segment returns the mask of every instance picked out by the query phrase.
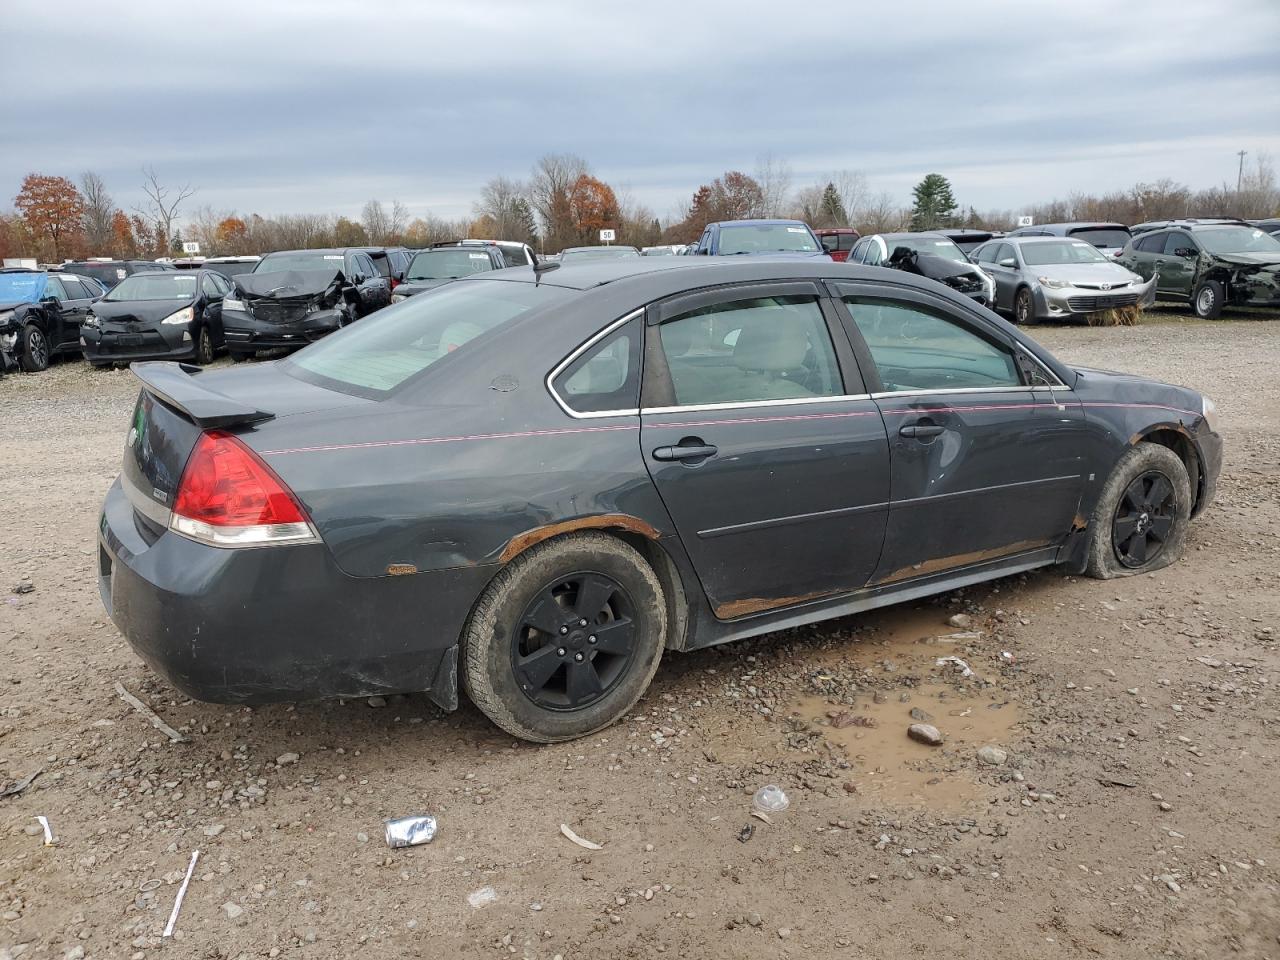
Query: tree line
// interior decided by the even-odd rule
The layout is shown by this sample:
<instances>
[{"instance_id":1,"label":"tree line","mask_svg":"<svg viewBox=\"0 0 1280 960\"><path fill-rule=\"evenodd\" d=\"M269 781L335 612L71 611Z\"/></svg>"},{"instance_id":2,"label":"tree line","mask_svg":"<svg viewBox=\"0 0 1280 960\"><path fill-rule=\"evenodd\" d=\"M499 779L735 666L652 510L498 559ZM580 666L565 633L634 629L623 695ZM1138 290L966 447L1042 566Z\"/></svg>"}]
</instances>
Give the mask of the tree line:
<instances>
[{"instance_id":1,"label":"tree line","mask_svg":"<svg viewBox=\"0 0 1280 960\"><path fill-rule=\"evenodd\" d=\"M600 229L615 229L618 242L639 246L694 242L713 221L763 217L800 219L815 227L854 227L862 233L965 227L1008 230L1020 215L1031 215L1037 223L1083 220L1135 223L1146 220L1193 216L1267 217L1280 212L1280 190L1270 158L1261 154L1241 175L1239 184L1196 190L1167 178L1100 195L1074 193L1017 210L980 210L959 205L947 177L933 172L916 184L910 205L888 192L872 193L862 172L843 169L796 188L788 164L765 156L751 173L732 169L695 188L688 201L664 217L596 176L587 160L571 153L541 156L525 179L496 176L484 184L469 216L451 220L427 214L413 218L403 203L368 200L357 219L328 213L263 215L192 205L197 189L164 182L153 168L142 170L144 202L127 211L117 206L100 175L87 171L76 182L61 176L33 173L24 179L10 213L0 213L0 257L33 257L46 263L88 256L126 258L180 256L183 241L197 241L204 255L258 254L281 249L368 245L417 247L463 237L521 240L544 252L597 243Z\"/></svg>"}]
</instances>

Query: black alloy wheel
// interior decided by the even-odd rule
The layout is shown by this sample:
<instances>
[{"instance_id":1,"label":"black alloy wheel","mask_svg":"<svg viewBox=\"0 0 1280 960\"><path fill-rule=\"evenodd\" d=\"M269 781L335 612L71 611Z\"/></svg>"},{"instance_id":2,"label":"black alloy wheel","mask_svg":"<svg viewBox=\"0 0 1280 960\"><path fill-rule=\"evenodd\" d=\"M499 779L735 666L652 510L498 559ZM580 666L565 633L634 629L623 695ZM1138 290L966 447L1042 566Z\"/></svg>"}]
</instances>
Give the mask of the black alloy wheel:
<instances>
[{"instance_id":1,"label":"black alloy wheel","mask_svg":"<svg viewBox=\"0 0 1280 960\"><path fill-rule=\"evenodd\" d=\"M571 711L586 708L608 693L626 672L633 655L637 633L634 602L627 590L615 580L601 573L581 571L558 577L535 595L516 624L511 639L512 665L522 692L536 705L546 710Z\"/></svg>"},{"instance_id":2,"label":"black alloy wheel","mask_svg":"<svg viewBox=\"0 0 1280 960\"><path fill-rule=\"evenodd\" d=\"M1178 503L1174 486L1170 479L1158 471L1147 471L1135 478L1126 488L1119 501L1112 522L1112 542L1116 557L1125 567L1139 568L1156 559L1164 548L1174 528L1178 512Z\"/></svg>"}]
</instances>

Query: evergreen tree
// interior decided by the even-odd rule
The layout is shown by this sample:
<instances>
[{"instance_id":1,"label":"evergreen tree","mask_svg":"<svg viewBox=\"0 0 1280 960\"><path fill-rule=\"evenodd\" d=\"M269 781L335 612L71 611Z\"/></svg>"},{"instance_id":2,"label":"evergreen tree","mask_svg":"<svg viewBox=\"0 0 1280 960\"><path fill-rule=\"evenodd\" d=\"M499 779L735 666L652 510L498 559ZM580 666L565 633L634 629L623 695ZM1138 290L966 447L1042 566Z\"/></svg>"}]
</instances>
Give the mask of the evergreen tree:
<instances>
[{"instance_id":1,"label":"evergreen tree","mask_svg":"<svg viewBox=\"0 0 1280 960\"><path fill-rule=\"evenodd\" d=\"M949 226L954 222L957 205L949 181L942 174L930 173L913 189L914 205L911 217L911 230L916 231L933 230Z\"/></svg>"},{"instance_id":2,"label":"evergreen tree","mask_svg":"<svg viewBox=\"0 0 1280 960\"><path fill-rule=\"evenodd\" d=\"M848 215L834 183L828 182L823 192L819 212L821 226L840 227L848 225Z\"/></svg>"}]
</instances>

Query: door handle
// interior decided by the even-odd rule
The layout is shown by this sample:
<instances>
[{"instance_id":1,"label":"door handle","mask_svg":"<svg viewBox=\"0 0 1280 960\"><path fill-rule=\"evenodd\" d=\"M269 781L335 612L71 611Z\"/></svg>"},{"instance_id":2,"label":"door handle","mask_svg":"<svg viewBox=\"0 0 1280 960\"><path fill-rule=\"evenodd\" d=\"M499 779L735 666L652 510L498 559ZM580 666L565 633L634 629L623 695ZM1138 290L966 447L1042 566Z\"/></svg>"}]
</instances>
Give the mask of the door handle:
<instances>
[{"instance_id":1,"label":"door handle","mask_svg":"<svg viewBox=\"0 0 1280 960\"><path fill-rule=\"evenodd\" d=\"M719 451L716 446L703 443L699 440L687 443L683 441L679 445L659 447L653 450L652 455L655 460L662 461L693 461L702 460L715 455Z\"/></svg>"},{"instance_id":2,"label":"door handle","mask_svg":"<svg viewBox=\"0 0 1280 960\"><path fill-rule=\"evenodd\" d=\"M929 439L937 436L946 431L944 427L926 420L911 424L902 426L899 431L900 436L919 439Z\"/></svg>"}]
</instances>

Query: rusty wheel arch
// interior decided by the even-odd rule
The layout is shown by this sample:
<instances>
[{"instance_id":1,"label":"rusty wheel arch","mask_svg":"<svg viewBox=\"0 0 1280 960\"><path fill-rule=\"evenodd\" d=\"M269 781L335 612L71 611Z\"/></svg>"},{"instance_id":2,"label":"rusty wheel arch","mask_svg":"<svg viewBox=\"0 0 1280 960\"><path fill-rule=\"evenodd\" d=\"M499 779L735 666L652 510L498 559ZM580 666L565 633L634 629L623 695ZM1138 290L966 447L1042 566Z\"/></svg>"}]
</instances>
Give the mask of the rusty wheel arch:
<instances>
[{"instance_id":1,"label":"rusty wheel arch","mask_svg":"<svg viewBox=\"0 0 1280 960\"><path fill-rule=\"evenodd\" d=\"M565 536L587 530L598 531L616 536L639 551L652 566L660 581L667 601L669 632L665 646L669 649L683 650L687 648L689 617L688 595L679 567L659 542L661 535L655 527L640 518L625 514L602 514L559 521L543 525L513 536L504 547L499 557L501 564L510 563L531 547L556 537Z\"/></svg>"},{"instance_id":2,"label":"rusty wheel arch","mask_svg":"<svg viewBox=\"0 0 1280 960\"><path fill-rule=\"evenodd\" d=\"M1179 423L1153 426L1130 437L1130 445L1135 446L1141 442L1155 443L1167 447L1179 456L1187 470L1193 493L1193 502L1190 509L1194 515L1202 496L1204 475L1199 453L1189 431Z\"/></svg>"}]
</instances>

